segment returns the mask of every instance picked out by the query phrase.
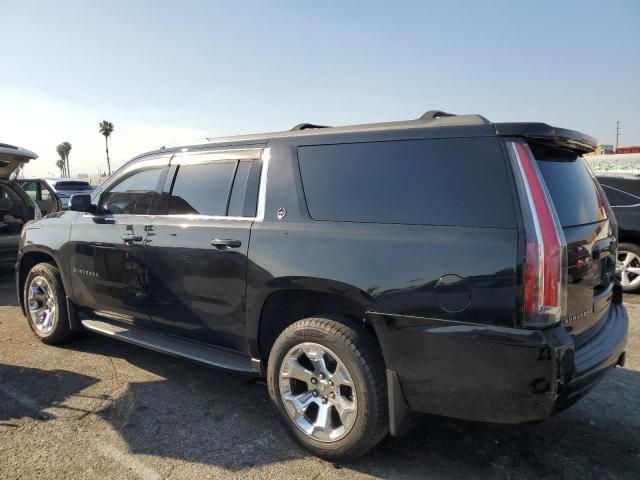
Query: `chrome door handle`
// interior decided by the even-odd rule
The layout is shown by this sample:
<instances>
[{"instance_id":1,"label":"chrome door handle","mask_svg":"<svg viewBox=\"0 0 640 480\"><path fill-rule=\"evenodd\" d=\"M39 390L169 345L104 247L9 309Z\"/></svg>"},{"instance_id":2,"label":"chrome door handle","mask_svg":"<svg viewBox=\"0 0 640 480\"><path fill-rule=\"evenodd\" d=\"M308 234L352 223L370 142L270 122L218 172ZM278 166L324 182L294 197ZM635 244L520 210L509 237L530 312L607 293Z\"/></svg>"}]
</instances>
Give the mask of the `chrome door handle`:
<instances>
[{"instance_id":1,"label":"chrome door handle","mask_svg":"<svg viewBox=\"0 0 640 480\"><path fill-rule=\"evenodd\" d=\"M122 241L127 244L137 242L141 242L143 238L142 237L141 235L131 234L123 234L121 237Z\"/></svg>"},{"instance_id":2,"label":"chrome door handle","mask_svg":"<svg viewBox=\"0 0 640 480\"><path fill-rule=\"evenodd\" d=\"M234 239L217 239L217 238L212 240L210 244L220 250L223 250L229 248L239 248L241 245L241 241Z\"/></svg>"}]
</instances>

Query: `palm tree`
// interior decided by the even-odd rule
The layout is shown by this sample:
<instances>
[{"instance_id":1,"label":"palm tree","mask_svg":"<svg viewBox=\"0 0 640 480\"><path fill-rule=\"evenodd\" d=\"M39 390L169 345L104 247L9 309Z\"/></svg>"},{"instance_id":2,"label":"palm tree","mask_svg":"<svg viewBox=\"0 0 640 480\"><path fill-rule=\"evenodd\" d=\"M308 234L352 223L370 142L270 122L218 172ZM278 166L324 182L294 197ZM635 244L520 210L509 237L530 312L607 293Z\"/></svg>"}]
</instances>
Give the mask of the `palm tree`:
<instances>
[{"instance_id":1,"label":"palm tree","mask_svg":"<svg viewBox=\"0 0 640 480\"><path fill-rule=\"evenodd\" d=\"M66 169L67 177L71 177L70 171L69 154L72 148L72 145L68 142L63 142L61 145L63 146L64 150L66 165Z\"/></svg>"},{"instance_id":2,"label":"palm tree","mask_svg":"<svg viewBox=\"0 0 640 480\"><path fill-rule=\"evenodd\" d=\"M106 153L108 168L108 174L111 174L109 154L108 145L108 138L114 130L114 125L110 122L105 120L99 123L99 130L101 134L105 137L105 141Z\"/></svg>"},{"instance_id":3,"label":"palm tree","mask_svg":"<svg viewBox=\"0 0 640 480\"><path fill-rule=\"evenodd\" d=\"M65 161L61 158L56 161L56 166L59 168L61 177L64 177L65 173Z\"/></svg>"},{"instance_id":4,"label":"palm tree","mask_svg":"<svg viewBox=\"0 0 640 480\"><path fill-rule=\"evenodd\" d=\"M61 144L57 145L56 150L60 158L56 163L56 165L60 168L62 177L68 177L65 159L67 157L65 156L66 152L65 145L61 143Z\"/></svg>"}]
</instances>

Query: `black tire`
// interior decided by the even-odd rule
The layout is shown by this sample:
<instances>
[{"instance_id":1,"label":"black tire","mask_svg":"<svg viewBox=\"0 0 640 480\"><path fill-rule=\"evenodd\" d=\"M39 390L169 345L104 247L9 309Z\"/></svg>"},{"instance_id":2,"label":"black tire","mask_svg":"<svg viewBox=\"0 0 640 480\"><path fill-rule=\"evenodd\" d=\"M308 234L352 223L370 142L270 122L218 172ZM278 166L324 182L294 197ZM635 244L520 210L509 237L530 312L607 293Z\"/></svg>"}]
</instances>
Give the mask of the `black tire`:
<instances>
[{"instance_id":1,"label":"black tire","mask_svg":"<svg viewBox=\"0 0 640 480\"><path fill-rule=\"evenodd\" d=\"M618 246L618 258L620 258L620 254L624 252L629 252L635 255L640 259L640 246L630 243L620 243ZM636 285L632 286L622 286L623 292L628 293L634 293L640 291L640 282ZM640 262L634 262L633 265L635 267L640 268ZM620 275L617 276L620 278Z\"/></svg>"},{"instance_id":2,"label":"black tire","mask_svg":"<svg viewBox=\"0 0 640 480\"><path fill-rule=\"evenodd\" d=\"M58 268L51 264L47 263L40 263L33 266L27 275L23 289L23 298L27 319L32 330L40 339L44 343L51 345L56 345L65 343L72 339L74 335L70 328L68 320L66 297L64 288ZM29 312L29 304L28 295L29 287L32 281L37 276L45 277L51 288L56 310L51 330L46 332L41 331L37 329L33 321Z\"/></svg>"},{"instance_id":3,"label":"black tire","mask_svg":"<svg viewBox=\"0 0 640 480\"><path fill-rule=\"evenodd\" d=\"M362 455L384 438L388 432L388 415L385 368L378 344L373 334L362 325L345 318L316 317L304 319L292 324L279 335L272 348L269 358L267 379L270 397L281 419L290 435L312 454L331 460L348 460ZM293 421L285 409L280 392L279 372L284 358L291 349L305 342L312 342L326 347L338 356L351 375L357 394L356 402L357 406L356 417L352 427L343 437L335 441L319 441L304 433Z\"/></svg>"}]
</instances>

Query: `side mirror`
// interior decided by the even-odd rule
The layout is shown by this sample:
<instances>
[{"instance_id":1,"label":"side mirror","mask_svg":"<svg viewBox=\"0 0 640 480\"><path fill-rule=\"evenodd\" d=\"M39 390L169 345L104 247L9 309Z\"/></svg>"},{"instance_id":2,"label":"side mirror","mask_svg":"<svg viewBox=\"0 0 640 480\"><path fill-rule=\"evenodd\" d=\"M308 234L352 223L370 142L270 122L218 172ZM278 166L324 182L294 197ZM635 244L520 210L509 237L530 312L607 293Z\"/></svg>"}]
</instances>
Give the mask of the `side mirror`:
<instances>
[{"instance_id":1,"label":"side mirror","mask_svg":"<svg viewBox=\"0 0 640 480\"><path fill-rule=\"evenodd\" d=\"M69 204L69 210L79 212L89 212L92 208L91 199L91 195L87 194L74 194L70 196L68 206Z\"/></svg>"}]
</instances>

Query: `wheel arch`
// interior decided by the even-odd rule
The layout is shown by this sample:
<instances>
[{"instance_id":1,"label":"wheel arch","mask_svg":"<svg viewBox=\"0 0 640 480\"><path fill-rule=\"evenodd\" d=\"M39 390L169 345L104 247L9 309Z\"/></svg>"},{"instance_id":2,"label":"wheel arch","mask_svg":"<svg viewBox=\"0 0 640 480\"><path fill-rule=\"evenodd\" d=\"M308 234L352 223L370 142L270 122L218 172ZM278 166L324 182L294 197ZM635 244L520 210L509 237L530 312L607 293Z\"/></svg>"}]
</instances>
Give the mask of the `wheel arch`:
<instances>
[{"instance_id":1,"label":"wheel arch","mask_svg":"<svg viewBox=\"0 0 640 480\"><path fill-rule=\"evenodd\" d=\"M60 272L64 288L67 295L70 291L70 286L62 269L60 260L56 254L51 250L47 248L27 248L22 253L18 261L16 272L16 282L19 304L24 315L25 309L23 295L24 284L29 271L38 263L49 263L55 265Z\"/></svg>"},{"instance_id":2,"label":"wheel arch","mask_svg":"<svg viewBox=\"0 0 640 480\"><path fill-rule=\"evenodd\" d=\"M378 305L370 295L354 286L330 280L313 278L292 277L270 282L251 303L255 307L247 312L247 332L252 351L265 367L274 341L281 332L294 322L306 318L321 315L344 316L368 326L375 337L373 328L364 322L366 311L379 311Z\"/></svg>"}]
</instances>

